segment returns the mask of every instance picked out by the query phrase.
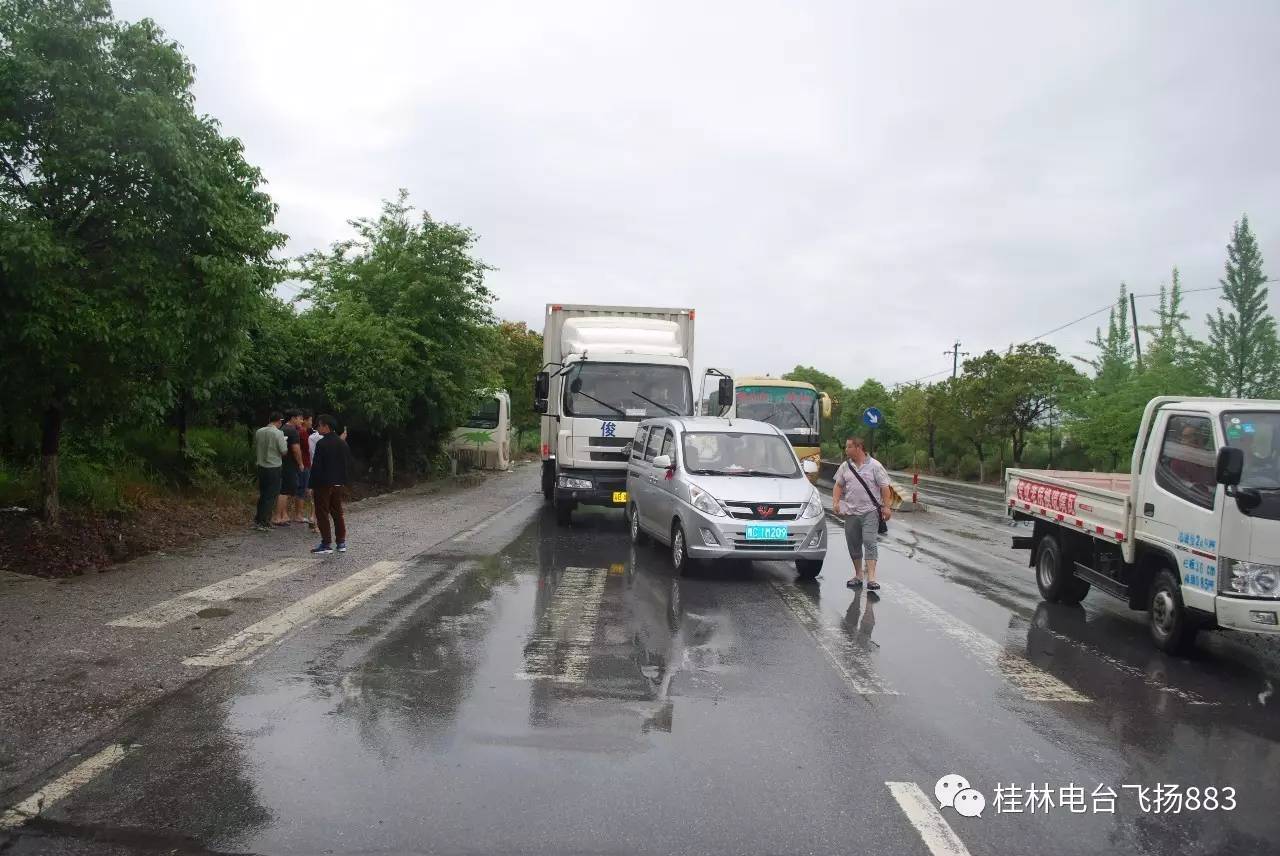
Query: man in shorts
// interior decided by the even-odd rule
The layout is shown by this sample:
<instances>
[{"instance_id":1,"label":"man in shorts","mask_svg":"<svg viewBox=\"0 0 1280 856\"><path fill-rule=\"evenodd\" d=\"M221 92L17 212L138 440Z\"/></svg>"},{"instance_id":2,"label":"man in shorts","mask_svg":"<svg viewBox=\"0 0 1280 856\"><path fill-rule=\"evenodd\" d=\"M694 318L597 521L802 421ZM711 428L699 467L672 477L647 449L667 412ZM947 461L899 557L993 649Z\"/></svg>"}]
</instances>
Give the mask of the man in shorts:
<instances>
[{"instance_id":1,"label":"man in shorts","mask_svg":"<svg viewBox=\"0 0 1280 856\"><path fill-rule=\"evenodd\" d=\"M281 486L277 504L274 525L280 527L290 526L289 511L289 503L295 499L298 487L298 474L303 462L300 449L299 420L301 415L295 410L286 411L286 420L281 429L286 439L287 450L284 456L281 471Z\"/></svg>"}]
</instances>

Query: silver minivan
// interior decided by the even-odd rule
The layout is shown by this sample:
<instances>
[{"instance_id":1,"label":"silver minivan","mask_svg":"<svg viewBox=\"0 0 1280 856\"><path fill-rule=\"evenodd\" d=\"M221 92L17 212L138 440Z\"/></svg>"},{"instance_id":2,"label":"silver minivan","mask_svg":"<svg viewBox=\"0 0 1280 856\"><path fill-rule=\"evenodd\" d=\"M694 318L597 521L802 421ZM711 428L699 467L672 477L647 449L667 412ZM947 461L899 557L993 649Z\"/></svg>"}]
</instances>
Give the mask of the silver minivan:
<instances>
[{"instance_id":1,"label":"silver minivan","mask_svg":"<svg viewBox=\"0 0 1280 856\"><path fill-rule=\"evenodd\" d=\"M642 421L631 445L627 476L627 511L632 541L638 543L650 536L670 548L672 565L678 575L684 573L695 560L738 558L794 562L801 577L812 579L820 573L827 547L824 508L819 494L805 476L817 466L809 460L802 466L786 436L776 426L760 421L706 417L661 417Z\"/></svg>"}]
</instances>

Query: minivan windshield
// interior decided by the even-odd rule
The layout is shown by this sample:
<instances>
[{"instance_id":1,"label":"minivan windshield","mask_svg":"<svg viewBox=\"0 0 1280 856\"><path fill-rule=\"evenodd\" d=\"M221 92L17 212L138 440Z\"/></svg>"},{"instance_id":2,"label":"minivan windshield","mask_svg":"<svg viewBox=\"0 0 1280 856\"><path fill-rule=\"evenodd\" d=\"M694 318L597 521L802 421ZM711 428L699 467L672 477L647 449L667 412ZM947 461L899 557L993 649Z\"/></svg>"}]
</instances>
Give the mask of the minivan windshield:
<instances>
[{"instance_id":1,"label":"minivan windshield","mask_svg":"<svg viewBox=\"0 0 1280 856\"><path fill-rule=\"evenodd\" d=\"M571 366L565 377L565 413L570 416L633 421L664 415L692 415L692 395L688 370L682 366L611 363L584 361Z\"/></svg>"},{"instance_id":2,"label":"minivan windshield","mask_svg":"<svg viewBox=\"0 0 1280 856\"><path fill-rule=\"evenodd\" d=\"M802 474L790 444L778 435L740 432L689 432L684 435L683 443L684 465L687 472L700 475L761 476L800 478Z\"/></svg>"}]
</instances>

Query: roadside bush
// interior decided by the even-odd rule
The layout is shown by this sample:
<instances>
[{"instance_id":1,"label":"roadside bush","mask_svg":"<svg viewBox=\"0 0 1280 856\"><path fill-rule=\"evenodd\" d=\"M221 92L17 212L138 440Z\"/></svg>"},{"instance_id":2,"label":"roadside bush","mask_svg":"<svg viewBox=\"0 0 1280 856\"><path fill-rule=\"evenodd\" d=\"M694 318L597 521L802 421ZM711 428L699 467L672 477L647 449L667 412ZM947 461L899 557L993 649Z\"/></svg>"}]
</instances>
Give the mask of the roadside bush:
<instances>
[{"instance_id":1,"label":"roadside bush","mask_svg":"<svg viewBox=\"0 0 1280 856\"><path fill-rule=\"evenodd\" d=\"M19 507L31 508L35 505L38 494L37 474L33 469L17 467L9 462L0 460L0 508Z\"/></svg>"}]
</instances>

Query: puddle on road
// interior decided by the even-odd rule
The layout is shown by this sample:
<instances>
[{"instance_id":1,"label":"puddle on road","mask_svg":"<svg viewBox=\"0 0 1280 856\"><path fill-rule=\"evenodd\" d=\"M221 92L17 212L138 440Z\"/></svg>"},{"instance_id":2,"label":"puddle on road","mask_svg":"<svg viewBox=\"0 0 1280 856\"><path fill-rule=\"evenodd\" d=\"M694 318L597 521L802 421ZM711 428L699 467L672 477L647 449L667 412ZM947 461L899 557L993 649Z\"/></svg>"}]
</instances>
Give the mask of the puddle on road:
<instances>
[{"instance_id":1,"label":"puddle on road","mask_svg":"<svg viewBox=\"0 0 1280 856\"><path fill-rule=\"evenodd\" d=\"M197 611L196 616L202 618L219 618L229 616L233 614L233 610L221 607L211 607Z\"/></svg>"}]
</instances>

